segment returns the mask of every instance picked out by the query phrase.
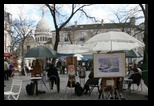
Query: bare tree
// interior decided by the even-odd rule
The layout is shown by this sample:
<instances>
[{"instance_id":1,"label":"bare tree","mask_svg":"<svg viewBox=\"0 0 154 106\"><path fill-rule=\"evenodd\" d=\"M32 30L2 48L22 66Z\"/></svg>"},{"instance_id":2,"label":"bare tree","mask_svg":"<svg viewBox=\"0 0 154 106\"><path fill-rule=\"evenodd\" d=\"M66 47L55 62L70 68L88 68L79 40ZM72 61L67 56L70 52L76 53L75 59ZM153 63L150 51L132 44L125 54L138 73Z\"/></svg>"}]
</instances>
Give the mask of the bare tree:
<instances>
[{"instance_id":1,"label":"bare tree","mask_svg":"<svg viewBox=\"0 0 154 106\"><path fill-rule=\"evenodd\" d=\"M55 4L45 4L45 6L47 6L50 11L51 15L53 19L55 29L56 33L56 39L54 47L54 50L58 51L57 50L59 42L60 34L59 34L61 29L64 28L64 27L72 18L78 11L79 13L79 11L87 17L92 19L96 21L98 21L94 18L96 17L92 17L88 16L89 15L85 12L87 11L84 11L84 7L90 6L93 4L82 4L84 5L78 4L72 4L68 5L70 6L69 12L70 10L70 13L64 14L62 14L62 9L60 8L64 6L60 6ZM60 20L60 21L58 20L59 18Z\"/></svg>"},{"instance_id":2,"label":"bare tree","mask_svg":"<svg viewBox=\"0 0 154 106\"><path fill-rule=\"evenodd\" d=\"M143 4L139 4L143 12L145 18L144 23L145 28L144 29L144 39L143 40L145 44L145 50L147 57L148 60L148 4L145 4L145 8Z\"/></svg>"},{"instance_id":3,"label":"bare tree","mask_svg":"<svg viewBox=\"0 0 154 106\"><path fill-rule=\"evenodd\" d=\"M127 30L125 29L129 27L129 30L127 32L129 33L133 30L131 29L137 28L139 31L136 33L134 33L130 36L134 36L133 37L140 33L142 33L144 30L140 28L135 24L137 23L132 24L130 20L130 19L134 17L135 19L135 21L137 21L144 18L145 17L138 15L142 12L141 11L138 5L135 6L130 9L126 9L126 7L130 6L129 5L125 5L124 7L122 6L116 10L112 9L111 10L115 17L113 21L113 19L108 19L113 23L118 23L117 26L117 28L119 24L121 28L121 32L122 30L123 32Z\"/></svg>"},{"instance_id":4,"label":"bare tree","mask_svg":"<svg viewBox=\"0 0 154 106\"><path fill-rule=\"evenodd\" d=\"M144 28L145 26L144 31L144 39L143 40L145 44L144 54L143 63L142 70L145 71L143 70L148 70L148 4L142 5L144 4L139 4L143 12L145 18L144 23ZM143 73L143 78L146 85L148 86L148 71L147 71Z\"/></svg>"},{"instance_id":5,"label":"bare tree","mask_svg":"<svg viewBox=\"0 0 154 106\"><path fill-rule=\"evenodd\" d=\"M22 61L21 64L22 62L21 66L23 70L24 67L24 42L27 36L28 35L30 34L34 26L33 27L33 22L35 21L31 21L27 19L29 18L24 18L20 15L19 14L19 19L15 19L12 24L13 25L14 33L12 37L12 45L15 47L19 47L17 48L21 49L21 57Z\"/></svg>"}]
</instances>

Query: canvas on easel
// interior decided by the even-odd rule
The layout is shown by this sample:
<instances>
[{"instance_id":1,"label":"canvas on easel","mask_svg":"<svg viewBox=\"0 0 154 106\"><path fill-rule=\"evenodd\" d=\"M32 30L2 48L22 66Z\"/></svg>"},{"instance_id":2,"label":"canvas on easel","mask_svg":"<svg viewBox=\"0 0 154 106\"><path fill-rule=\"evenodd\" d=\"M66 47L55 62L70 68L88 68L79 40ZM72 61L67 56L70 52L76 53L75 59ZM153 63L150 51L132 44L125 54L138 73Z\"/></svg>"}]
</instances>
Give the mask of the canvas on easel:
<instances>
[{"instance_id":1,"label":"canvas on easel","mask_svg":"<svg viewBox=\"0 0 154 106\"><path fill-rule=\"evenodd\" d=\"M73 75L75 75L75 69L74 65L68 65L68 74Z\"/></svg>"},{"instance_id":2,"label":"canvas on easel","mask_svg":"<svg viewBox=\"0 0 154 106\"><path fill-rule=\"evenodd\" d=\"M94 77L102 77L102 97L104 97L104 91L106 90L115 91L115 92L117 95L119 99L120 99L118 91L116 86L117 84L116 82L118 77L124 77L126 74L125 69L126 71L125 54L125 53L95 53L93 54L94 68Z\"/></svg>"},{"instance_id":3,"label":"canvas on easel","mask_svg":"<svg viewBox=\"0 0 154 106\"><path fill-rule=\"evenodd\" d=\"M93 54L94 68L94 77L104 77L102 78L107 77L124 77L126 74L125 69L126 71L126 64L125 57L125 53L106 53L108 54L102 53L95 53Z\"/></svg>"},{"instance_id":4,"label":"canvas on easel","mask_svg":"<svg viewBox=\"0 0 154 106\"><path fill-rule=\"evenodd\" d=\"M66 68L67 66L67 69L69 65L74 65L75 70L77 70L77 57L70 56L66 58L67 64Z\"/></svg>"}]
</instances>

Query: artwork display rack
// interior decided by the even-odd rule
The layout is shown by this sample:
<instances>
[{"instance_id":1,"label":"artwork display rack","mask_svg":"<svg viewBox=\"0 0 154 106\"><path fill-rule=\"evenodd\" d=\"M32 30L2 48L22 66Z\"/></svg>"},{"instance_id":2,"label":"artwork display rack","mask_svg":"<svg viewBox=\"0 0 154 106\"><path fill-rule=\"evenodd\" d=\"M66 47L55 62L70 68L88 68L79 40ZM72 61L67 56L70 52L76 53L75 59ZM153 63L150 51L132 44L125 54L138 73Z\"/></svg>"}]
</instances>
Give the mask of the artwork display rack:
<instances>
[{"instance_id":1,"label":"artwork display rack","mask_svg":"<svg viewBox=\"0 0 154 106\"><path fill-rule=\"evenodd\" d=\"M117 78L115 77L111 78L113 77L109 78L102 78L102 88L101 86L102 90L101 94L103 99L104 99L104 93L107 89L107 91L113 91L111 92L117 94L119 101L120 99L119 93L116 86L117 85L116 81L117 83Z\"/></svg>"}]
</instances>

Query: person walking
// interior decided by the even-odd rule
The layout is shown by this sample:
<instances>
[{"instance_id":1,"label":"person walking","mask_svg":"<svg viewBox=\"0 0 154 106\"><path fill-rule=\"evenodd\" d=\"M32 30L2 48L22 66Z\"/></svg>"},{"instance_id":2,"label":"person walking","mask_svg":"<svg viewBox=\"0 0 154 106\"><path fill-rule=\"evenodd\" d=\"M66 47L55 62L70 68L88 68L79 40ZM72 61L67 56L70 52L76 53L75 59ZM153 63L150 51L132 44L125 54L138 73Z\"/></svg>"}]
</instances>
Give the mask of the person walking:
<instances>
[{"instance_id":1,"label":"person walking","mask_svg":"<svg viewBox=\"0 0 154 106\"><path fill-rule=\"evenodd\" d=\"M6 80L10 80L8 79L9 75L8 73L9 67L9 66L7 58L5 58L4 61L4 79Z\"/></svg>"},{"instance_id":2,"label":"person walking","mask_svg":"<svg viewBox=\"0 0 154 106\"><path fill-rule=\"evenodd\" d=\"M61 75L62 72L61 65L61 60L59 59L57 63L57 67Z\"/></svg>"},{"instance_id":3,"label":"person walking","mask_svg":"<svg viewBox=\"0 0 154 106\"><path fill-rule=\"evenodd\" d=\"M57 68L51 63L50 64L49 69L47 71L47 75L49 79L51 82L51 88L52 90L54 86L54 82L57 86L57 92L60 92L60 79Z\"/></svg>"},{"instance_id":4,"label":"person walking","mask_svg":"<svg viewBox=\"0 0 154 106\"><path fill-rule=\"evenodd\" d=\"M64 58L61 63L62 67L62 74L65 74L66 62L66 60Z\"/></svg>"},{"instance_id":5,"label":"person walking","mask_svg":"<svg viewBox=\"0 0 154 106\"><path fill-rule=\"evenodd\" d=\"M9 64L9 71L8 69L9 73L9 78L10 78L14 75L12 75L14 70L14 66L10 61Z\"/></svg>"}]
</instances>

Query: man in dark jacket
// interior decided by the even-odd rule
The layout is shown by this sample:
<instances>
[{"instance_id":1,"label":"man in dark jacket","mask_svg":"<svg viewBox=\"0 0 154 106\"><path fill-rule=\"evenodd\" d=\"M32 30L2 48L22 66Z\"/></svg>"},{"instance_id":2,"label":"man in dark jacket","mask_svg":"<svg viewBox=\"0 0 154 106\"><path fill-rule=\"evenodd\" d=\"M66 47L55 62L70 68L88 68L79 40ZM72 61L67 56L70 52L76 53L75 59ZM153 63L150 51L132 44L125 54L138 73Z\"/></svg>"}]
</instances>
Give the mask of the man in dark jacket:
<instances>
[{"instance_id":1,"label":"man in dark jacket","mask_svg":"<svg viewBox=\"0 0 154 106\"><path fill-rule=\"evenodd\" d=\"M132 83L138 84L136 85L139 86L142 76L137 67L135 70L134 68L134 73L130 75L131 76L127 79L133 79L133 81L131 82L129 82L128 87L129 90L130 88Z\"/></svg>"},{"instance_id":2,"label":"man in dark jacket","mask_svg":"<svg viewBox=\"0 0 154 106\"><path fill-rule=\"evenodd\" d=\"M51 82L51 89L53 89L54 84L53 86L54 83L54 81L57 86L57 92L60 92L60 80L57 68L55 67L54 66L51 62L49 68L47 71L47 75L49 78Z\"/></svg>"}]
</instances>

